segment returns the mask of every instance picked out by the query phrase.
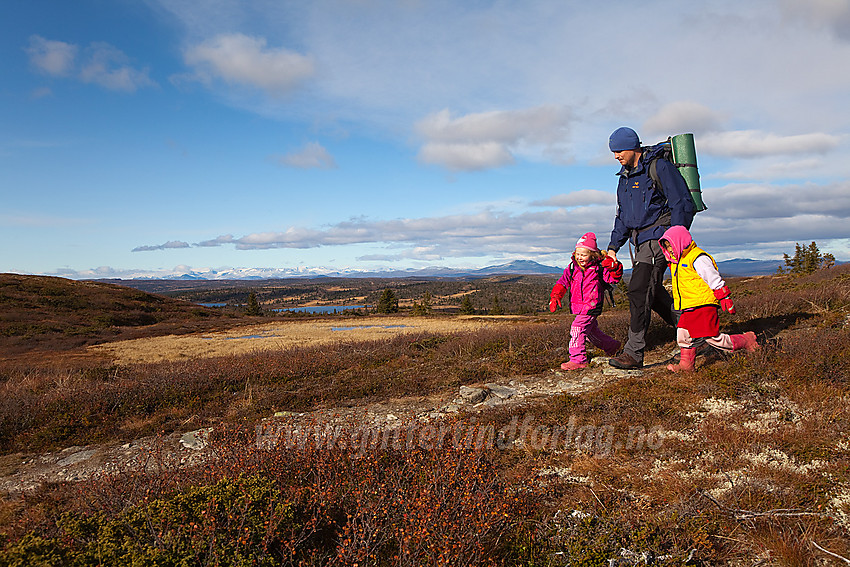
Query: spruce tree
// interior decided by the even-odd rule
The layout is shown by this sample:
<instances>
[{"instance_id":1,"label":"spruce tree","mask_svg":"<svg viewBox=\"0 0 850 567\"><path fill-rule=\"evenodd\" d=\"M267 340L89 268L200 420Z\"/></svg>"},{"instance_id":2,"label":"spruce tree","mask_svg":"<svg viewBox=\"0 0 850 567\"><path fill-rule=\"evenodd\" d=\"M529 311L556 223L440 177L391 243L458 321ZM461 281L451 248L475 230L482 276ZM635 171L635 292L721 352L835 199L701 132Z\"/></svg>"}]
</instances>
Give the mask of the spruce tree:
<instances>
[{"instance_id":1,"label":"spruce tree","mask_svg":"<svg viewBox=\"0 0 850 567\"><path fill-rule=\"evenodd\" d=\"M397 313L399 310L398 303L398 299L395 294L391 289L387 288L382 293L379 299L376 310L379 313Z\"/></svg>"},{"instance_id":2,"label":"spruce tree","mask_svg":"<svg viewBox=\"0 0 850 567\"><path fill-rule=\"evenodd\" d=\"M426 291L423 295L421 303L414 302L412 313L415 316L423 316L431 314L431 293Z\"/></svg>"},{"instance_id":3,"label":"spruce tree","mask_svg":"<svg viewBox=\"0 0 850 567\"><path fill-rule=\"evenodd\" d=\"M494 296L491 309L491 315L503 315L504 311L499 301L498 296Z\"/></svg>"},{"instance_id":4,"label":"spruce tree","mask_svg":"<svg viewBox=\"0 0 850 567\"><path fill-rule=\"evenodd\" d=\"M252 290L249 294L247 302L246 315L251 316L262 316L263 314L262 310L257 299L256 293Z\"/></svg>"},{"instance_id":5,"label":"spruce tree","mask_svg":"<svg viewBox=\"0 0 850 567\"><path fill-rule=\"evenodd\" d=\"M793 275L803 275L810 274L819 269L826 269L832 267L836 261L832 254L821 254L816 242L812 241L809 246L802 246L798 243L795 243L795 252L793 258L786 253L783 255L785 267L779 266L777 273L782 274L789 273Z\"/></svg>"},{"instance_id":6,"label":"spruce tree","mask_svg":"<svg viewBox=\"0 0 850 567\"><path fill-rule=\"evenodd\" d=\"M800 246L800 242L794 242L794 256L792 257L787 254L781 255L785 261L785 267L780 266L775 272L779 274L788 274L800 276L813 273L818 270L830 268L835 265L835 257L831 254L821 254L820 250L816 242L813 242L807 246Z\"/></svg>"},{"instance_id":7,"label":"spruce tree","mask_svg":"<svg viewBox=\"0 0 850 567\"><path fill-rule=\"evenodd\" d=\"M471 300L471 294L467 294L462 297L460 308L460 313L466 315L471 315L475 314L475 309L473 304Z\"/></svg>"}]
</instances>

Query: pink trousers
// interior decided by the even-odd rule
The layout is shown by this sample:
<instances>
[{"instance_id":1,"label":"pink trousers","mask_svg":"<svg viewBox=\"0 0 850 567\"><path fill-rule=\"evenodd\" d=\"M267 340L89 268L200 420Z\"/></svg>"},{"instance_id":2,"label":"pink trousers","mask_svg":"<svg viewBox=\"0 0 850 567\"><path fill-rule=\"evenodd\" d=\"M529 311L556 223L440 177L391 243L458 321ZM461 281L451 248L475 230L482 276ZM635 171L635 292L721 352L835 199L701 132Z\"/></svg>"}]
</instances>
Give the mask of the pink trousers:
<instances>
[{"instance_id":1,"label":"pink trousers","mask_svg":"<svg viewBox=\"0 0 850 567\"><path fill-rule=\"evenodd\" d=\"M620 343L599 329L596 316L586 315L577 315L571 325L570 332L569 353L571 362L582 363L587 363L586 342L588 340L594 345L602 349L607 353L613 353L619 348Z\"/></svg>"}]
</instances>

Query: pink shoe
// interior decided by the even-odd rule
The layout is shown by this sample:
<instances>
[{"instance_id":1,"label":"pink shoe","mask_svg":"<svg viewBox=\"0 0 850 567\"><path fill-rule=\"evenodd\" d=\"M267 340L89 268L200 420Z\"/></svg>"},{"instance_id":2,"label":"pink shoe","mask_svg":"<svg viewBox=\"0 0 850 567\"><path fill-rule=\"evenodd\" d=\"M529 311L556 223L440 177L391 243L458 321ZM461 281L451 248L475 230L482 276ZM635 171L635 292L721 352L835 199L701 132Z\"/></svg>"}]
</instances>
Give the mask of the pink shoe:
<instances>
[{"instance_id":1,"label":"pink shoe","mask_svg":"<svg viewBox=\"0 0 850 567\"><path fill-rule=\"evenodd\" d=\"M571 361L560 364L563 371L564 370L569 371L581 369L589 367L587 363L579 363Z\"/></svg>"}]
</instances>

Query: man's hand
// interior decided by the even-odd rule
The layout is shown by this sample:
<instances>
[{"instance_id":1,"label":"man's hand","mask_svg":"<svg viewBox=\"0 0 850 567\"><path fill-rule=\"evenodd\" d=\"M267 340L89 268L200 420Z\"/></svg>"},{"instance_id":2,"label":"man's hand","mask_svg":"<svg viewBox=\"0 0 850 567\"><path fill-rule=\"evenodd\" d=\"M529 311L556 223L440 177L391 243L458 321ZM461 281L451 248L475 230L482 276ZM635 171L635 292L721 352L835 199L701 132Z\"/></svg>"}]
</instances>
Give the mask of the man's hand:
<instances>
[{"instance_id":1,"label":"man's hand","mask_svg":"<svg viewBox=\"0 0 850 567\"><path fill-rule=\"evenodd\" d=\"M608 249L610 250L607 250L606 258L611 258L614 262L618 261L615 250Z\"/></svg>"},{"instance_id":2,"label":"man's hand","mask_svg":"<svg viewBox=\"0 0 850 567\"><path fill-rule=\"evenodd\" d=\"M735 314L736 312L734 305L730 297L731 293L727 285L713 291L714 295L720 302L722 310L727 312L731 314Z\"/></svg>"}]
</instances>

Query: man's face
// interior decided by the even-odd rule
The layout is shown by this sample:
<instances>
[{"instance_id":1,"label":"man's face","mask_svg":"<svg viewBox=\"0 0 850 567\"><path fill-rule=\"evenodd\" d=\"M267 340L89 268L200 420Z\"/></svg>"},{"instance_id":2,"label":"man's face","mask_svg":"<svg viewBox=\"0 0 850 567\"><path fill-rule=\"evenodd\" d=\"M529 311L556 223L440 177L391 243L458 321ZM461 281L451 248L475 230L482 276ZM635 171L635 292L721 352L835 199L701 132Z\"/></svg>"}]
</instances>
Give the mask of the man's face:
<instances>
[{"instance_id":1,"label":"man's face","mask_svg":"<svg viewBox=\"0 0 850 567\"><path fill-rule=\"evenodd\" d=\"M640 156L640 152L633 150L624 150L622 151L614 152L614 156L617 161L622 165L628 168L634 168L637 164Z\"/></svg>"}]
</instances>

